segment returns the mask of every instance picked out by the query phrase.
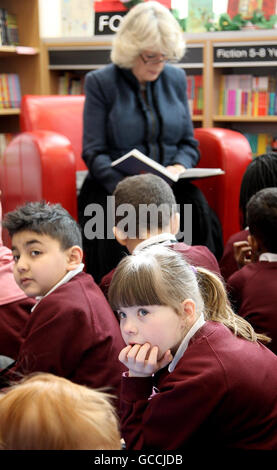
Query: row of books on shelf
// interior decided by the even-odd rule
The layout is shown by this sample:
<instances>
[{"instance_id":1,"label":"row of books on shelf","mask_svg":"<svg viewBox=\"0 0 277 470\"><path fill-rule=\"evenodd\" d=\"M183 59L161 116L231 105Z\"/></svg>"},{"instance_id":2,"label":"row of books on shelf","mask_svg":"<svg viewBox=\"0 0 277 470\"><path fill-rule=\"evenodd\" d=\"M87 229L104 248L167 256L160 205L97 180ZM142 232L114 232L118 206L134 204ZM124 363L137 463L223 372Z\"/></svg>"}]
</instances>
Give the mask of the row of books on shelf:
<instances>
[{"instance_id":1,"label":"row of books on shelf","mask_svg":"<svg viewBox=\"0 0 277 470\"><path fill-rule=\"evenodd\" d=\"M192 115L199 115L203 113L203 79L202 75L188 75L187 78L187 93L190 110Z\"/></svg>"},{"instance_id":2,"label":"row of books on shelf","mask_svg":"<svg viewBox=\"0 0 277 470\"><path fill-rule=\"evenodd\" d=\"M272 151L273 145L273 136L267 133L249 133L245 132L242 134L244 134L248 141L250 145L253 157L256 157L265 153Z\"/></svg>"},{"instance_id":3,"label":"row of books on shelf","mask_svg":"<svg viewBox=\"0 0 277 470\"><path fill-rule=\"evenodd\" d=\"M21 101L21 93L19 77L17 74L11 73L0 73L0 109L12 108L16 108L20 107Z\"/></svg>"},{"instance_id":4,"label":"row of books on shelf","mask_svg":"<svg viewBox=\"0 0 277 470\"><path fill-rule=\"evenodd\" d=\"M0 158L2 157L7 146L12 139L16 134L10 133L0 133Z\"/></svg>"},{"instance_id":5,"label":"row of books on shelf","mask_svg":"<svg viewBox=\"0 0 277 470\"><path fill-rule=\"evenodd\" d=\"M19 39L17 19L16 15L12 14L8 10L4 8L0 8L0 46L7 45L19 45Z\"/></svg>"},{"instance_id":6,"label":"row of books on shelf","mask_svg":"<svg viewBox=\"0 0 277 470\"><path fill-rule=\"evenodd\" d=\"M277 76L260 76L258 77L250 75L237 75L222 75L220 80L219 103L219 115L248 116L272 116L277 115Z\"/></svg>"},{"instance_id":7,"label":"row of books on shelf","mask_svg":"<svg viewBox=\"0 0 277 470\"><path fill-rule=\"evenodd\" d=\"M66 72L59 76L58 85L58 94L63 95L76 95L83 94L84 92L84 79L85 75L77 75L76 73L72 72Z\"/></svg>"}]
</instances>

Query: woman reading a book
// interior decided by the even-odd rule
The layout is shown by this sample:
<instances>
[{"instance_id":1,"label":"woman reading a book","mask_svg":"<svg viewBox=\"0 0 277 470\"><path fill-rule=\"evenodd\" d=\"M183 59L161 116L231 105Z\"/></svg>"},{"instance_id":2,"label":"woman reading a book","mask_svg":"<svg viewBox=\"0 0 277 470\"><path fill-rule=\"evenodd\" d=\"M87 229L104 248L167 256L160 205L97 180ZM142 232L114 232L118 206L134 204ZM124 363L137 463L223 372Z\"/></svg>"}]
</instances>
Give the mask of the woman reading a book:
<instances>
[{"instance_id":1,"label":"woman reading a book","mask_svg":"<svg viewBox=\"0 0 277 470\"><path fill-rule=\"evenodd\" d=\"M84 230L84 245L87 269L98 283L102 276L116 266L123 255L122 248L109 234L109 221L105 215L104 239L94 237L92 233L88 233L88 222L92 215L90 210L84 210L89 203L100 204L107 213L111 210L107 205L107 196L112 194L116 186L126 175L111 167L111 162L135 148L164 166L172 173L181 173L186 169L196 166L200 157L198 149L198 144L193 135L193 129L188 104L186 86L186 77L184 71L167 63L179 61L184 54L185 48L184 38L180 26L168 9L157 2L152 1L141 3L132 8L124 18L114 38L111 56L112 63L102 69L88 73L85 82L85 95L83 149L83 158L87 165L89 171L79 194L79 221ZM178 204L192 204L192 244L202 244L207 246L216 254L216 248L212 234L210 209L202 193L192 184L183 180L173 184L173 190Z\"/></svg>"}]
</instances>

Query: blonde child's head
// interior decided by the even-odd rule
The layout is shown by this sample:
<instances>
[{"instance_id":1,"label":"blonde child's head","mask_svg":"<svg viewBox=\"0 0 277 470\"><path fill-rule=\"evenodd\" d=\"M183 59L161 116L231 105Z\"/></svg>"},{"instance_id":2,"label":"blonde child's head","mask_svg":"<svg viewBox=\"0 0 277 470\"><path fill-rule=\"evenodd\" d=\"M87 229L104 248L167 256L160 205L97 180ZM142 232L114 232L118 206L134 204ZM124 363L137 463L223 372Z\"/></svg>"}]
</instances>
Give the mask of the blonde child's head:
<instances>
[{"instance_id":1,"label":"blonde child's head","mask_svg":"<svg viewBox=\"0 0 277 470\"><path fill-rule=\"evenodd\" d=\"M73 383L67 379L44 373L40 373L29 377L0 395L0 448L4 450L84 450L107 449L120 449L121 447L117 418L110 400L110 396L100 391L95 390Z\"/></svg>"}]
</instances>

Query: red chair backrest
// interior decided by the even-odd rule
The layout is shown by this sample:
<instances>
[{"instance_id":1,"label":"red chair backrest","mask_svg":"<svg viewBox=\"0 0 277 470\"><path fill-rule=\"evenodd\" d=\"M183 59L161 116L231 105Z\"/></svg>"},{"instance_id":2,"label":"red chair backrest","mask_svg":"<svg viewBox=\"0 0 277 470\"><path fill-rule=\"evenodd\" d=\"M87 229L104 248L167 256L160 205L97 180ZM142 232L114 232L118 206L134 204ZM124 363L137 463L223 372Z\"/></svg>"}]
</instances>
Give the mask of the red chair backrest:
<instances>
[{"instance_id":1,"label":"red chair backrest","mask_svg":"<svg viewBox=\"0 0 277 470\"><path fill-rule=\"evenodd\" d=\"M21 106L20 127L22 132L28 131L43 130L53 131L67 137L71 143L76 160L76 170L83 170L87 169L86 165L81 157L82 149L83 119L82 120L85 95L23 95Z\"/></svg>"}]
</instances>

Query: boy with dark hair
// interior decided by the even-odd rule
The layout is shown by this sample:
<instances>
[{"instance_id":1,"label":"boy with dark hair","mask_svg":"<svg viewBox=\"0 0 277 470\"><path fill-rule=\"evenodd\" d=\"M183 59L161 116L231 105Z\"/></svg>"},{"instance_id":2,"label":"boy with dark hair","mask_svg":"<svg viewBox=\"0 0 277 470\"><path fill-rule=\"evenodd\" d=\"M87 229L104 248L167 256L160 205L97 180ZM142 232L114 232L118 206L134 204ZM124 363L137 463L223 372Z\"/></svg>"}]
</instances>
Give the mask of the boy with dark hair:
<instances>
[{"instance_id":1,"label":"boy with dark hair","mask_svg":"<svg viewBox=\"0 0 277 470\"><path fill-rule=\"evenodd\" d=\"M247 205L247 220L250 234L248 240L251 250L251 261L238 271L229 277L228 284L231 298L238 313L252 324L255 330L259 333L263 333L269 336L272 340L268 347L277 355L277 322L276 315L277 293L276 285L277 265L277 188L266 188L259 191L251 197Z\"/></svg>"},{"instance_id":2,"label":"boy with dark hair","mask_svg":"<svg viewBox=\"0 0 277 470\"><path fill-rule=\"evenodd\" d=\"M19 288L14 279L13 272L13 258L11 250L7 247L3 245L2 234L2 218L1 189L0 191L0 287L0 368L5 366L17 357L21 341L21 331L25 324L29 316L31 309L34 304L34 300L27 297L25 293Z\"/></svg>"},{"instance_id":3,"label":"boy with dark hair","mask_svg":"<svg viewBox=\"0 0 277 470\"><path fill-rule=\"evenodd\" d=\"M36 298L36 303L22 333L23 341L16 364L5 376L9 379L14 379L20 375L36 371L52 373L69 379L74 382L94 388L105 387L112 393L118 394L118 390L122 368L117 358L123 343L116 319L101 291L91 276L83 272L81 240L81 232L75 220L58 204L51 205L44 202L31 202L6 215L4 223L12 239L12 249L14 260L14 274L17 284L29 297Z\"/></svg>"},{"instance_id":4,"label":"boy with dark hair","mask_svg":"<svg viewBox=\"0 0 277 470\"><path fill-rule=\"evenodd\" d=\"M202 266L220 275L220 270L216 258L206 246L195 245L191 246L183 242L179 243L176 238L176 234L178 233L180 216L173 191L168 183L160 177L150 173L127 177L118 184L113 194L115 207L115 225L113 229L116 240L127 249L129 253L134 253L148 246L156 244L161 244L169 246L174 250L182 253L186 260L192 264L198 266ZM100 286L105 295L107 296L108 289L115 270L113 270L102 278ZM191 219L186 222L191 225Z\"/></svg>"}]
</instances>

